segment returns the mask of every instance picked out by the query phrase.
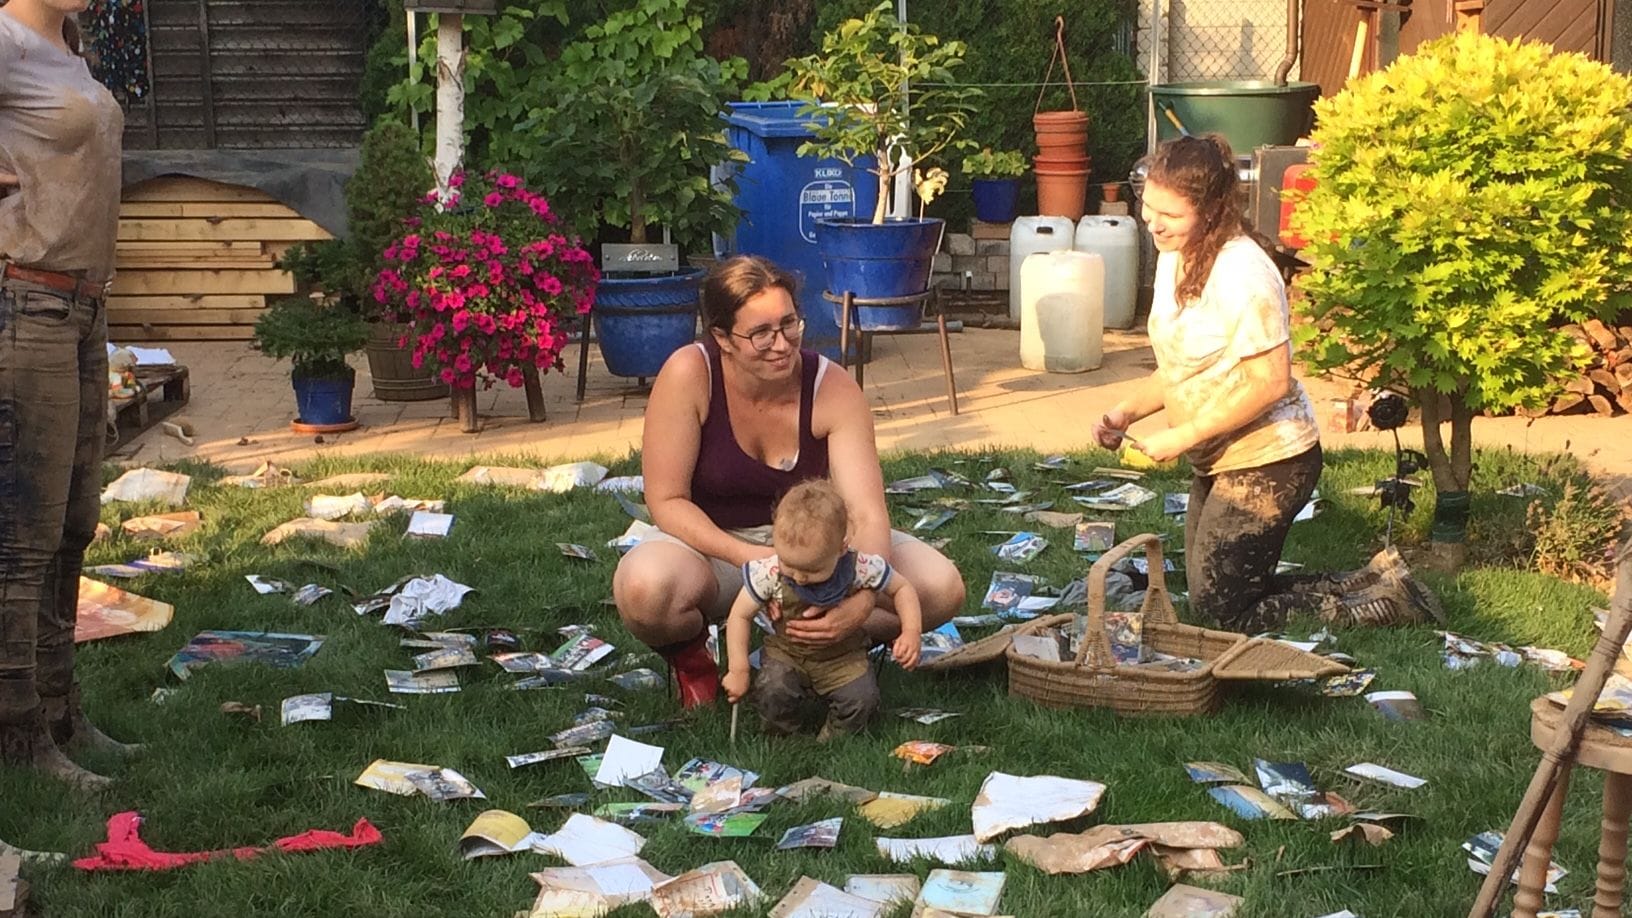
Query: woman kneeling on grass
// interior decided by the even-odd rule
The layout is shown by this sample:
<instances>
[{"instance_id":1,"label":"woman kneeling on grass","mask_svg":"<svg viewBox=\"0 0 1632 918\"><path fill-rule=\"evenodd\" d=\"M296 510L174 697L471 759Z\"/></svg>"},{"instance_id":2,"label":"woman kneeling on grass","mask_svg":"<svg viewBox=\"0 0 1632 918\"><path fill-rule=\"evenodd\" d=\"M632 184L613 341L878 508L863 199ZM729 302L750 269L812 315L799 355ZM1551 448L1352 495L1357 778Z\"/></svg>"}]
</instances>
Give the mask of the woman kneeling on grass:
<instances>
[{"instance_id":1,"label":"woman kneeling on grass","mask_svg":"<svg viewBox=\"0 0 1632 918\"><path fill-rule=\"evenodd\" d=\"M1292 374L1288 300L1279 271L1246 223L1233 154L1224 139L1214 135L1164 142L1150 158L1141 211L1159 253L1148 331L1158 368L1147 384L1109 410L1094 428L1094 438L1107 449L1119 446L1131 424L1165 409L1168 428L1143 436L1139 447L1157 462L1187 455L1195 471L1186 516L1186 576L1191 610L1227 629L1249 633L1279 629L1292 611L1312 611L1331 622L1380 625L1416 621L1441 614L1435 597L1411 578L1394 548L1384 549L1365 569L1342 577L1326 574L1291 577L1275 573L1293 519L1311 498L1323 466L1317 421L1309 397Z\"/></svg>"},{"instance_id":2,"label":"woman kneeling on grass","mask_svg":"<svg viewBox=\"0 0 1632 918\"><path fill-rule=\"evenodd\" d=\"M704 341L674 353L656 377L645 416L642 449L646 497L659 533L646 538L621 560L613 580L614 599L625 628L664 656L675 673L684 707L713 702L719 690L718 668L705 649L708 623L723 623L742 586L742 565L775 553L770 546L772 508L782 494L800 482L829 477L850 511L853 549L883 558L917 591L925 630L947 622L964 602L962 575L946 557L908 534L890 530L870 408L856 383L824 357L799 347L805 323L795 308L795 279L766 259L741 255L720 263L702 282L702 309L707 330ZM861 632L870 646L894 640L902 628L889 599L872 590L863 590L785 624L785 638L798 645L830 646Z\"/></svg>"}]
</instances>

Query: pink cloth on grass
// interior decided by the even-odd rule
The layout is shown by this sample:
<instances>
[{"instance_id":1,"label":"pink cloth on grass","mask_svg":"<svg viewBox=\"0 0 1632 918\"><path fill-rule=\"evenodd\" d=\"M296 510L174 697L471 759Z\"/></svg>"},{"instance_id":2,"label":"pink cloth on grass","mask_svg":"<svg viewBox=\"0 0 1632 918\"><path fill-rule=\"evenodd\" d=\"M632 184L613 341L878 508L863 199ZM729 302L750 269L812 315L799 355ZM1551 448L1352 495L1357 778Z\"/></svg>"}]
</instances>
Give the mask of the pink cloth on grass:
<instances>
[{"instance_id":1,"label":"pink cloth on grass","mask_svg":"<svg viewBox=\"0 0 1632 918\"><path fill-rule=\"evenodd\" d=\"M334 848L356 848L380 843L384 839L379 830L365 819L359 819L350 835L326 830L314 830L277 840L267 848L245 847L204 852L172 853L155 851L139 838L142 817L135 811L117 813L108 820L108 840L95 846L98 854L73 861L74 867L88 871L111 870L168 870L229 855L241 860L252 858L269 850L300 852Z\"/></svg>"}]
</instances>

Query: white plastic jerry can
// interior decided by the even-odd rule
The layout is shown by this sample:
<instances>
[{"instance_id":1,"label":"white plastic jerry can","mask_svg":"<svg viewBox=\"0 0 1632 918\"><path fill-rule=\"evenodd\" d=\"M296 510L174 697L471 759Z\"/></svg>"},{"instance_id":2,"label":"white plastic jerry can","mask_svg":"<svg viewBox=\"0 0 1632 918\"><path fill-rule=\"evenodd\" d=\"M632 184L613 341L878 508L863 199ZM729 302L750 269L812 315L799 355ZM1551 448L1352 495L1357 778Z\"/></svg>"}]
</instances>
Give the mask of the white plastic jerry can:
<instances>
[{"instance_id":1,"label":"white plastic jerry can","mask_svg":"<svg viewBox=\"0 0 1632 918\"><path fill-rule=\"evenodd\" d=\"M1102 364L1103 306L1105 283L1105 261L1099 254L1067 250L1030 255L1022 264L1020 285L1022 296L1021 335L1021 363L1027 369L1058 373L1079 373L1098 368Z\"/></svg>"},{"instance_id":2,"label":"white plastic jerry can","mask_svg":"<svg viewBox=\"0 0 1632 918\"><path fill-rule=\"evenodd\" d=\"M1071 249L1074 242L1075 226L1069 218L1056 216L1023 216L1016 219L1011 227L1009 273L1009 313L1011 319L1021 319L1021 267L1025 259L1032 254Z\"/></svg>"},{"instance_id":3,"label":"white plastic jerry can","mask_svg":"<svg viewBox=\"0 0 1632 918\"><path fill-rule=\"evenodd\" d=\"M1105 262L1104 325L1109 328L1125 329L1133 327L1137 300L1140 265L1140 247L1139 230L1132 216L1089 215L1082 218L1076 228L1074 250L1100 254Z\"/></svg>"}]
</instances>

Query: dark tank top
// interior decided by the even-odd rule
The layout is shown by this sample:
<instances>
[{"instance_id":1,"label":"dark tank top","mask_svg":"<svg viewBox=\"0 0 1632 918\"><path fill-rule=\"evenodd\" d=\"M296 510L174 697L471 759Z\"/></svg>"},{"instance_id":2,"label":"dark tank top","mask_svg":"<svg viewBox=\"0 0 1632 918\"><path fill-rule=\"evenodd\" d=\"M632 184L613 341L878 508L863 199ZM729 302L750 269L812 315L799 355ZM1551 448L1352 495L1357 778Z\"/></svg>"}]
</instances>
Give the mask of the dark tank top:
<instances>
[{"instance_id":1,"label":"dark tank top","mask_svg":"<svg viewBox=\"0 0 1632 918\"><path fill-rule=\"evenodd\" d=\"M798 425L799 443L796 463L790 471L774 468L745 453L736 439L730 419L719 351L704 343L704 352L710 368L711 391L707 415L701 429L699 452L691 482L691 500L722 530L769 525L776 499L801 481L826 477L829 469L827 439L814 437L811 426L815 386L822 358L813 351L801 350L801 389Z\"/></svg>"}]
</instances>

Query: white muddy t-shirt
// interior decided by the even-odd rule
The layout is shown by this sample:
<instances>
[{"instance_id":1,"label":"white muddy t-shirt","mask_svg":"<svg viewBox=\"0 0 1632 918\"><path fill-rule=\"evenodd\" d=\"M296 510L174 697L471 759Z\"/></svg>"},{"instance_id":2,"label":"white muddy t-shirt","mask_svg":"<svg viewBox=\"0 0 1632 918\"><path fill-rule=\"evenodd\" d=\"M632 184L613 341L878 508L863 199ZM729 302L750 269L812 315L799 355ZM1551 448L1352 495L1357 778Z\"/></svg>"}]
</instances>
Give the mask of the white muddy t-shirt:
<instances>
[{"instance_id":1,"label":"white muddy t-shirt","mask_svg":"<svg viewBox=\"0 0 1632 918\"><path fill-rule=\"evenodd\" d=\"M1231 374L1243 360L1282 346L1290 353L1289 309L1284 283L1272 260L1250 237L1239 236L1225 244L1219 252L1200 297L1182 307L1175 300L1177 253L1164 252L1158 258L1148 330L1164 389L1169 423L1174 426L1196 418L1204 418L1231 388ZM1312 403L1300 383L1293 378L1291 391L1257 418L1234 431L1199 443L1188 455L1198 475L1260 467L1296 456L1319 443L1318 426Z\"/></svg>"}]
</instances>

